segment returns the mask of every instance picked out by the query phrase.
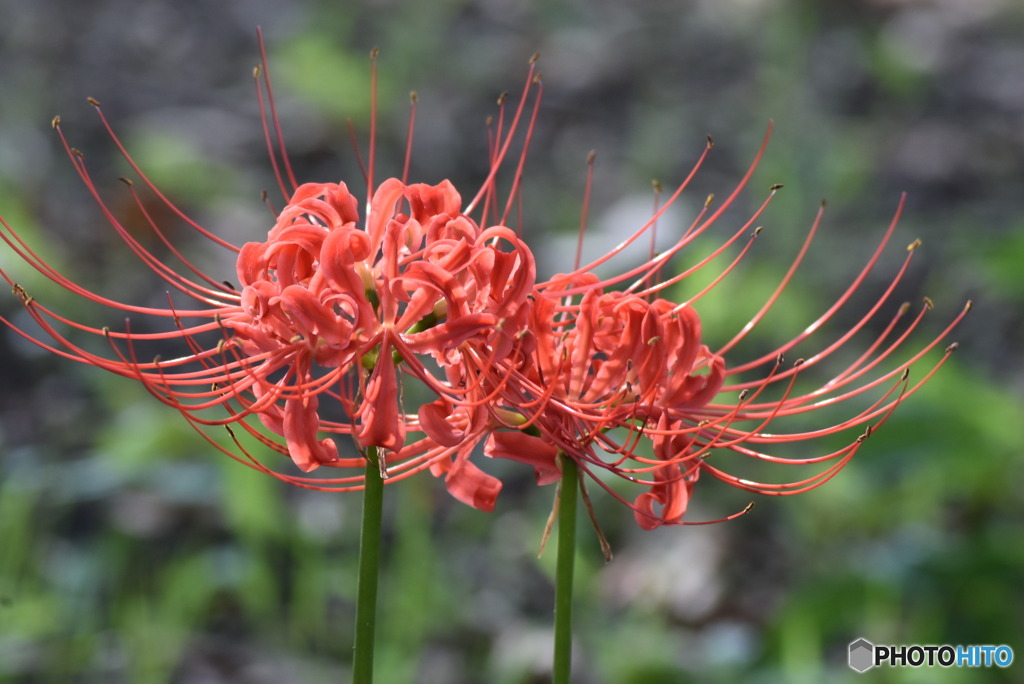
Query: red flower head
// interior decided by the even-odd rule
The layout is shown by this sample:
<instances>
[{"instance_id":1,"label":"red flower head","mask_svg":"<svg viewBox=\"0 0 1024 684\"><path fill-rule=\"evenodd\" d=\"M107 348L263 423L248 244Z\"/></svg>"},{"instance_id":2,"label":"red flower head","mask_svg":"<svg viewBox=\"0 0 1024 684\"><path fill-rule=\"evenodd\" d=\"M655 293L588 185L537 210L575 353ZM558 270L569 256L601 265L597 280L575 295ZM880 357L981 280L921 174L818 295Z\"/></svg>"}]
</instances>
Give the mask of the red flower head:
<instances>
[{"instance_id":1,"label":"red flower head","mask_svg":"<svg viewBox=\"0 0 1024 684\"><path fill-rule=\"evenodd\" d=\"M692 490L702 472L745 490L786 495L815 487L833 476L877 427L945 361L951 349L913 383L907 372L947 335L966 309L935 339L889 367L930 304L900 329L908 308L902 306L868 349L833 377L809 390L797 391L796 378L845 346L881 313L914 253L912 248L890 285L855 325L814 355L785 368L781 359L848 303L879 259L896 226L895 219L866 266L838 301L796 338L750 361L733 360L733 349L766 314L792 277L820 223L820 212L799 255L758 313L731 341L715 349L704 342L696 304L746 254L759 230L750 230L779 187L775 187L755 215L696 265L665 280L660 277L669 261L713 228L750 179L765 146L734 191L715 209L710 199L671 248L613 277L601 279L593 272L648 231L687 187L711 148L710 142L692 171L658 211L626 241L593 263L538 283L532 252L508 224L540 102L540 86L531 69L521 98L506 127L503 108L492 138L491 172L468 205L448 180L432 186L391 178L375 186L372 128L366 178L366 213L345 183L296 183L281 138L265 63L256 78L270 156L286 203L263 240L234 247L189 219L155 188L126 152L94 100L101 121L148 191L200 235L236 255L237 288L201 272L184 258L153 219L132 183L129 189L157 237L184 268L167 265L119 222L95 186L81 155L68 145L57 119L53 122L72 162L111 226L131 250L170 287L193 303L155 308L126 304L78 286L46 263L5 223L1 236L18 255L54 282L83 298L131 316L155 318L166 323L162 332L115 330L79 324L35 300L3 272L40 330L39 337L4 323L51 352L140 381L157 398L177 410L219 450L297 486L346 490L361 487L365 459L341 457L335 437L350 434L361 448L376 447L392 481L429 468L460 501L490 511L502 484L473 463L474 450L534 467L539 485L560 479L560 453L633 510L642 528L683 522ZM781 484L760 483L729 473L718 453L725 451L772 463L826 464L817 476ZM845 420L810 431L776 432L776 423L877 390L877 398ZM772 446L822 437L850 429L858 434L847 446L813 459L796 461L764 452ZM670 301L676 286L738 243L744 245L713 283L684 302ZM497 199L496 178L508 154L532 93L534 105L504 211ZM289 457L303 474L324 465L344 472L337 478L278 473L252 455L252 442ZM108 355L94 354L60 331L67 326L108 340ZM140 350L151 343L180 344L181 353L170 359L139 360ZM402 390L408 380L424 385L430 397L407 413ZM627 498L600 476L605 470L640 488ZM226 425L237 448L225 447L204 431Z\"/></svg>"},{"instance_id":2,"label":"red flower head","mask_svg":"<svg viewBox=\"0 0 1024 684\"><path fill-rule=\"evenodd\" d=\"M704 343L695 303L725 277L744 256L762 229L750 230L780 186L775 186L757 212L717 249L690 268L662 282L659 277L667 261L712 228L748 182L764 150L763 144L746 175L723 203L712 212L712 197L674 245L642 264L603 280L593 272L655 226L658 219L687 186L711 148L710 142L691 173L650 220L623 243L593 263L537 284L529 329L532 353L523 363L493 370L504 387L500 397L509 413L522 417L508 425L531 433L510 438L499 432L490 437L488 455L522 461L526 452L541 481L550 481L559 453L573 460L600 485L633 508L638 524L646 529L683 522L692 490L702 472L747 491L773 495L795 494L814 488L831 478L849 461L872 431L882 425L900 402L920 388L957 347L951 344L939 360L912 383L908 371L953 330L969 309L970 304L935 338L885 370L879 370L899 352L932 304L928 299L914 318L900 329L910 305L901 305L881 333L853 363L811 390L796 392L797 376L836 353L879 315L902 278L919 243L909 246L905 261L882 294L856 324L812 356L783 368L783 356L805 341L851 299L877 263L896 226L899 210L870 260L837 302L794 339L749 362L728 361L732 351L778 300L807 251L823 217L820 211L796 260L752 320L726 345L713 350ZM726 471L724 450L769 463L799 465L827 464L815 476L779 484L757 482ZM834 424L806 431L776 432L781 420L842 404L877 389L873 402ZM680 304L665 299L670 288L710 263L745 235L750 235L738 255L701 291ZM845 447L814 458L791 459L764 452L771 446L821 438L852 429L860 431ZM629 502L599 474L605 470L643 489ZM780 398L764 398L778 386ZM624 290L609 289L629 281Z\"/></svg>"},{"instance_id":3,"label":"red flower head","mask_svg":"<svg viewBox=\"0 0 1024 684\"><path fill-rule=\"evenodd\" d=\"M220 247L236 253L237 288L206 275L186 260L152 219L132 182L127 183L150 227L185 267L182 273L164 263L119 222L93 183L81 154L67 144L57 118L53 123L74 165L114 230L133 252L166 283L193 301L192 307L171 303L165 308L138 307L106 297L75 284L41 259L5 222L2 237L16 253L50 279L79 296L130 315L163 319L171 330L155 333L92 327L75 322L41 304L3 273L49 342L4 322L32 341L60 355L140 381L157 398L180 411L199 432L214 426L227 426L242 456L207 436L213 446L246 463L302 487L348 489L361 487L364 459L341 457L335 435L351 435L360 448L380 448L382 467L393 481L432 466L459 499L490 509L501 483L468 463L469 452L461 446L488 425L481 385L469 381L479 364L499 363L522 346L516 332L526 322L527 298L537 280L533 255L513 231L500 224L482 228L462 209L462 199L451 183L409 184L393 177L374 186L372 145L367 183L367 213L360 217L359 202L344 183L295 184L283 145L275 150L270 132L279 130L272 100L265 126L270 153L287 202L263 240L238 247L219 239L186 217L152 185L121 144L95 100L90 100L118 148L149 190L188 225ZM256 459L243 444L242 433L291 459L302 472L326 466L354 473L331 478L276 473ZM106 338L112 353L101 357L59 332L63 325ZM406 414L401 387L411 377L438 398ZM183 351L172 359L139 360L140 347L155 342L177 342ZM211 417L210 409L219 407L228 414ZM407 449L408 433L421 435Z\"/></svg>"}]
</instances>

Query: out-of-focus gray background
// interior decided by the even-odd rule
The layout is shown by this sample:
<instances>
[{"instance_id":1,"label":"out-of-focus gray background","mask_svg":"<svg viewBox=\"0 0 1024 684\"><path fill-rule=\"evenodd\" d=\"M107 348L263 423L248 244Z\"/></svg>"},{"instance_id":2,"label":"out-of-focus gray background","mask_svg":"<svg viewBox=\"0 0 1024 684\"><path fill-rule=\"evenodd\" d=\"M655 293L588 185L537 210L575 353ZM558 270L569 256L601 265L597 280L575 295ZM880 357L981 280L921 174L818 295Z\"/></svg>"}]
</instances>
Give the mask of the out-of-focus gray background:
<instances>
[{"instance_id":1,"label":"out-of-focus gray background","mask_svg":"<svg viewBox=\"0 0 1024 684\"><path fill-rule=\"evenodd\" d=\"M843 290L885 228L904 190L909 195L888 268L914 237L925 241L900 296L935 299L921 343L972 298L976 308L956 335L960 352L827 486L801 497L760 500L751 515L724 525L640 532L628 510L596 491L596 506L618 556L606 567L585 526L578 570L579 682L853 681L845 649L858 636L877 643L1007 643L1024 656L1022 459L1024 248L1024 7L1013 0L726 0L695 2L275 2L0 1L0 215L65 272L108 293L137 295L155 282L117 242L73 172L49 124L56 113L111 203L125 197L117 177L127 173L85 98L96 97L139 162L195 219L234 242L261 238L269 224L259 191L273 189L252 88L256 25L264 28L282 123L300 179L360 181L344 123L350 118L364 143L368 126L368 51L380 47L380 173L400 173L410 89L421 97L411 178L429 182L451 177L468 197L486 172L486 119L499 93L519 90L530 54L540 52L545 94L524 190L524 225L547 273L568 268L589 150L598 152L588 247L605 248L650 214L652 178L670 186L684 176L711 133L717 148L679 215L713 192L726 196L774 119L770 149L730 221L751 213L773 182L786 185L762 221L767 231L734 280L701 310L708 341L722 343L753 313L790 262L823 197L830 206L816 248L763 338L765 346L794 335ZM48 356L3 330L0 341L0 682L318 682L347 676L359 497L294 491L214 454L173 414L130 383ZM453 503L429 474L388 490L388 541L379 630L380 682L544 682L549 654L553 553L534 559L552 491L512 477L492 515ZM743 507L747 496L703 480L694 499L694 518L715 518ZM885 681L1015 681L1020 664L1008 671L888 671ZM74 314L77 304L3 252L0 261L38 298ZM217 277L234 279L231 260L194 252L196 261ZM14 295L0 298L0 312L21 321ZM828 340L857 315L843 312Z\"/></svg>"}]
</instances>

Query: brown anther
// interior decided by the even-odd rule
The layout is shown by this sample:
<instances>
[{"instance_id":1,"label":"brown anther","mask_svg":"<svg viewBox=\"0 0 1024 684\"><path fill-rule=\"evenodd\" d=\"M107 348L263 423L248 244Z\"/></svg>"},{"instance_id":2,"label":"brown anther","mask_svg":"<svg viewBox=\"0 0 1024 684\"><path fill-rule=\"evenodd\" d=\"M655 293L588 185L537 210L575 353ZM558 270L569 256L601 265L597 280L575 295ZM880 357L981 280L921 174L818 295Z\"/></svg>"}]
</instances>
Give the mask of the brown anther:
<instances>
[{"instance_id":1,"label":"brown anther","mask_svg":"<svg viewBox=\"0 0 1024 684\"><path fill-rule=\"evenodd\" d=\"M741 512L742 513L739 514L744 515L748 513L753 509L755 505L755 501L750 501L747 505Z\"/></svg>"},{"instance_id":2,"label":"brown anther","mask_svg":"<svg viewBox=\"0 0 1024 684\"><path fill-rule=\"evenodd\" d=\"M905 315L910 308L910 302L905 302L901 304L898 314L901 316Z\"/></svg>"},{"instance_id":3,"label":"brown anther","mask_svg":"<svg viewBox=\"0 0 1024 684\"><path fill-rule=\"evenodd\" d=\"M910 252L916 250L922 243L921 239L916 239L907 246L907 251Z\"/></svg>"},{"instance_id":4,"label":"brown anther","mask_svg":"<svg viewBox=\"0 0 1024 684\"><path fill-rule=\"evenodd\" d=\"M222 283L223 284L227 287L232 290L236 290L235 286L231 282L227 280L223 280Z\"/></svg>"},{"instance_id":5,"label":"brown anther","mask_svg":"<svg viewBox=\"0 0 1024 684\"><path fill-rule=\"evenodd\" d=\"M15 283L12 287L12 293L18 296L22 300L23 304L27 306L31 304L34 300L34 298L28 295L27 291L21 286Z\"/></svg>"},{"instance_id":6,"label":"brown anther","mask_svg":"<svg viewBox=\"0 0 1024 684\"><path fill-rule=\"evenodd\" d=\"M776 364L777 366L781 366L784 360L784 355L781 353L777 355L776 360Z\"/></svg>"},{"instance_id":7,"label":"brown anther","mask_svg":"<svg viewBox=\"0 0 1024 684\"><path fill-rule=\"evenodd\" d=\"M647 342L648 346L652 346L656 344L662 340L661 336L652 336Z\"/></svg>"},{"instance_id":8,"label":"brown anther","mask_svg":"<svg viewBox=\"0 0 1024 684\"><path fill-rule=\"evenodd\" d=\"M805 363L805 359L801 358L798 358L794 363L792 367L797 368L801 366Z\"/></svg>"},{"instance_id":9,"label":"brown anther","mask_svg":"<svg viewBox=\"0 0 1024 684\"><path fill-rule=\"evenodd\" d=\"M973 306L973 304L972 300L968 300L965 305L963 311L965 313L971 310Z\"/></svg>"},{"instance_id":10,"label":"brown anther","mask_svg":"<svg viewBox=\"0 0 1024 684\"><path fill-rule=\"evenodd\" d=\"M709 149L714 147L714 142L712 137L709 133L706 137L707 143L707 148Z\"/></svg>"},{"instance_id":11,"label":"brown anther","mask_svg":"<svg viewBox=\"0 0 1024 684\"><path fill-rule=\"evenodd\" d=\"M908 367L906 368L905 368L901 374L900 381L903 382L907 380L909 376L910 368Z\"/></svg>"},{"instance_id":12,"label":"brown anther","mask_svg":"<svg viewBox=\"0 0 1024 684\"><path fill-rule=\"evenodd\" d=\"M418 102L418 95L416 91L410 91L410 95L409 95L411 104L414 104Z\"/></svg>"},{"instance_id":13,"label":"brown anther","mask_svg":"<svg viewBox=\"0 0 1024 684\"><path fill-rule=\"evenodd\" d=\"M52 128L57 129L58 128L61 122L61 118L58 114L58 116L54 116L51 122Z\"/></svg>"},{"instance_id":14,"label":"brown anther","mask_svg":"<svg viewBox=\"0 0 1024 684\"><path fill-rule=\"evenodd\" d=\"M542 78L543 74L539 72L539 73L536 74L532 80L532 83L535 85L539 84L542 80Z\"/></svg>"},{"instance_id":15,"label":"brown anther","mask_svg":"<svg viewBox=\"0 0 1024 684\"><path fill-rule=\"evenodd\" d=\"M372 48L369 54L369 58L372 60L376 59L379 54L379 48L377 47L373 47L375 48Z\"/></svg>"},{"instance_id":16,"label":"brown anther","mask_svg":"<svg viewBox=\"0 0 1024 684\"><path fill-rule=\"evenodd\" d=\"M497 99L497 105L502 106L508 97L508 91L503 91L505 92L500 93Z\"/></svg>"},{"instance_id":17,"label":"brown anther","mask_svg":"<svg viewBox=\"0 0 1024 684\"><path fill-rule=\"evenodd\" d=\"M252 73L254 79L259 79L261 71L261 69L259 65L253 67Z\"/></svg>"},{"instance_id":18,"label":"brown anther","mask_svg":"<svg viewBox=\"0 0 1024 684\"><path fill-rule=\"evenodd\" d=\"M594 162L596 158L596 150L592 150L588 153L587 158L587 164L591 166Z\"/></svg>"},{"instance_id":19,"label":"brown anther","mask_svg":"<svg viewBox=\"0 0 1024 684\"><path fill-rule=\"evenodd\" d=\"M126 185L130 187L132 187L134 182L130 179L126 177L119 177L119 180Z\"/></svg>"},{"instance_id":20,"label":"brown anther","mask_svg":"<svg viewBox=\"0 0 1024 684\"><path fill-rule=\"evenodd\" d=\"M738 396L738 400L741 404L744 401L749 394L749 388L747 388L742 390Z\"/></svg>"},{"instance_id":21,"label":"brown anther","mask_svg":"<svg viewBox=\"0 0 1024 684\"><path fill-rule=\"evenodd\" d=\"M652 184L654 191L659 194L663 192L663 187L661 183L658 179L653 179Z\"/></svg>"},{"instance_id":22,"label":"brown anther","mask_svg":"<svg viewBox=\"0 0 1024 684\"><path fill-rule=\"evenodd\" d=\"M529 60L529 65L533 65L538 61L540 57L540 53L538 52L532 55Z\"/></svg>"},{"instance_id":23,"label":"brown anther","mask_svg":"<svg viewBox=\"0 0 1024 684\"><path fill-rule=\"evenodd\" d=\"M101 106L99 101L92 97L88 97L87 100L88 104L89 104L95 107L99 107Z\"/></svg>"},{"instance_id":24,"label":"brown anther","mask_svg":"<svg viewBox=\"0 0 1024 684\"><path fill-rule=\"evenodd\" d=\"M862 443L871 436L872 428L869 424L865 430L863 434L857 437L856 443Z\"/></svg>"},{"instance_id":25,"label":"brown anther","mask_svg":"<svg viewBox=\"0 0 1024 684\"><path fill-rule=\"evenodd\" d=\"M159 355L155 355L152 362L155 365L159 365L162 359L163 358Z\"/></svg>"},{"instance_id":26,"label":"brown anther","mask_svg":"<svg viewBox=\"0 0 1024 684\"><path fill-rule=\"evenodd\" d=\"M71 152L72 154L80 159L84 159L84 153L79 150L80 149L75 148L71 148Z\"/></svg>"},{"instance_id":27,"label":"brown anther","mask_svg":"<svg viewBox=\"0 0 1024 684\"><path fill-rule=\"evenodd\" d=\"M715 195L712 193L707 196L707 197L704 204L704 208L709 208L714 199Z\"/></svg>"},{"instance_id":28,"label":"brown anther","mask_svg":"<svg viewBox=\"0 0 1024 684\"><path fill-rule=\"evenodd\" d=\"M753 236L758 236L763 230L763 226L759 226L757 227L756 227L753 233Z\"/></svg>"},{"instance_id":29,"label":"brown anther","mask_svg":"<svg viewBox=\"0 0 1024 684\"><path fill-rule=\"evenodd\" d=\"M935 307L933 301L928 297L926 296L922 298L926 308L926 309L931 310Z\"/></svg>"},{"instance_id":30,"label":"brown anther","mask_svg":"<svg viewBox=\"0 0 1024 684\"><path fill-rule=\"evenodd\" d=\"M958 348L959 346L959 342L955 342L950 344L950 345L946 347L945 351L947 354L955 352Z\"/></svg>"},{"instance_id":31,"label":"brown anther","mask_svg":"<svg viewBox=\"0 0 1024 684\"><path fill-rule=\"evenodd\" d=\"M770 192L775 192L783 188L785 186L782 184L773 184L770 188Z\"/></svg>"}]
</instances>

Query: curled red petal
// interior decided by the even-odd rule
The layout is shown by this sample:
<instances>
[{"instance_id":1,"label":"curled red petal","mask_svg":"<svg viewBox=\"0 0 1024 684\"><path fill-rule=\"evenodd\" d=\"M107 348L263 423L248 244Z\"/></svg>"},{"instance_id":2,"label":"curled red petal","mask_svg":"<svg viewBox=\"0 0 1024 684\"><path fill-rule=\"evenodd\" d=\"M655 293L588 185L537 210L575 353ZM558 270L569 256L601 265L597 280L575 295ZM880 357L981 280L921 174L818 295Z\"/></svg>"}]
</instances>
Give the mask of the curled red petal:
<instances>
[{"instance_id":1,"label":"curled red petal","mask_svg":"<svg viewBox=\"0 0 1024 684\"><path fill-rule=\"evenodd\" d=\"M485 512L492 512L498 495L502 487L501 481L483 471L466 459L459 457L445 477L445 484L450 494L459 501Z\"/></svg>"},{"instance_id":2,"label":"curled red petal","mask_svg":"<svg viewBox=\"0 0 1024 684\"><path fill-rule=\"evenodd\" d=\"M395 452L399 451L405 443L406 429L404 418L399 412L399 404L396 371L388 340L381 344L381 351L371 376L367 383L363 403L360 409L360 421L357 431L357 439L363 447L376 446Z\"/></svg>"},{"instance_id":3,"label":"curled red petal","mask_svg":"<svg viewBox=\"0 0 1024 684\"><path fill-rule=\"evenodd\" d=\"M680 522L686 513L693 484L683 479L677 466L663 468L664 471L675 471L676 479L666 482L661 482L652 486L651 491L640 494L634 502L635 519L639 526L646 530L654 529L665 524L674 524ZM655 504L661 505L660 513L654 510Z\"/></svg>"},{"instance_id":4,"label":"curled red petal","mask_svg":"<svg viewBox=\"0 0 1024 684\"><path fill-rule=\"evenodd\" d=\"M438 215L454 216L460 213L461 205L461 198L454 185L446 179L437 185L432 185L420 183L410 185L405 188L405 195L409 202L413 218L421 222L425 222Z\"/></svg>"},{"instance_id":5,"label":"curled red petal","mask_svg":"<svg viewBox=\"0 0 1024 684\"><path fill-rule=\"evenodd\" d=\"M390 178L381 183L375 191L371 200L367 220L366 233L370 236L371 253L377 254L384 240L385 229L389 221L394 217L397 203L403 196L404 186L398 179Z\"/></svg>"},{"instance_id":6,"label":"curled red petal","mask_svg":"<svg viewBox=\"0 0 1024 684\"><path fill-rule=\"evenodd\" d=\"M429 437L442 446L453 447L462 443L466 436L464 431L456 429L449 420L453 411L453 404L445 398L440 398L435 401L421 405L418 411L418 415L422 429Z\"/></svg>"},{"instance_id":7,"label":"curled red petal","mask_svg":"<svg viewBox=\"0 0 1024 684\"><path fill-rule=\"evenodd\" d=\"M408 335L404 337L409 347L419 353L432 352L436 354L443 351L453 349L480 333L493 330L498 320L492 313L473 313L450 320L432 327L425 331Z\"/></svg>"},{"instance_id":8,"label":"curled red petal","mask_svg":"<svg viewBox=\"0 0 1024 684\"><path fill-rule=\"evenodd\" d=\"M557 464L557 449L542 439L522 432L508 431L498 431L490 434L484 448L484 455L493 458L502 458L526 464L534 468L538 486L556 482L561 478L561 472Z\"/></svg>"},{"instance_id":9,"label":"curled red petal","mask_svg":"<svg viewBox=\"0 0 1024 684\"><path fill-rule=\"evenodd\" d=\"M318 336L326 339L333 344L341 344L347 342L352 331L351 324L329 310L306 288L293 284L282 291L279 299L282 310L289 316L296 331L306 336Z\"/></svg>"},{"instance_id":10,"label":"curled red petal","mask_svg":"<svg viewBox=\"0 0 1024 684\"><path fill-rule=\"evenodd\" d=\"M338 460L336 445L332 439L317 440L316 435L319 424L319 417L317 413L317 401L315 395L301 399L288 400L285 405L281 427L288 449L289 455L298 467L305 472L311 471L320 466Z\"/></svg>"}]
</instances>

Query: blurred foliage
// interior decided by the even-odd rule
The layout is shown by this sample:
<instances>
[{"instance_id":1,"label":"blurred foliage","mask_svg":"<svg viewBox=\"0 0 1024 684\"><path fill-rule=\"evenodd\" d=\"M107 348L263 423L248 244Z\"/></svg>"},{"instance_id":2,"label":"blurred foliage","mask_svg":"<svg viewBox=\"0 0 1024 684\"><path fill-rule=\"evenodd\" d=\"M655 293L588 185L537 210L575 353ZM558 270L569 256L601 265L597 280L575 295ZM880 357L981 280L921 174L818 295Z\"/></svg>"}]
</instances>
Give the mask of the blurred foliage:
<instances>
[{"instance_id":1,"label":"blurred foliage","mask_svg":"<svg viewBox=\"0 0 1024 684\"><path fill-rule=\"evenodd\" d=\"M364 147L369 115L367 52L380 46L379 155L388 174L401 168L411 88L421 94L412 176L474 188L486 165L486 119L500 91L517 91L530 54L542 52L546 99L527 169L523 226L532 239L557 245L575 238L587 151L599 151L590 240L615 242L647 217L652 176L671 186L700 154L709 131L718 143L677 222L712 192L724 198L749 161L770 118L776 120L772 145L728 228L761 202L770 183L786 185L764 217L765 231L748 260L701 304L706 336L722 343L755 312L791 260L824 195L831 201L813 253L756 344L767 346L800 331L842 291L887 225L903 189L910 193L894 251L920 235L926 243L899 298L934 297L933 333L971 296L977 308L960 331L960 352L866 444L853 463L828 485L800 497L758 500L753 513L726 525L639 532L627 510L597 491L594 506L618 557L602 567L596 541L584 533L578 561L578 672L580 682L853 682L845 647L858 636L879 643L1007 643L1024 658L1024 494L1022 325L1024 216L1018 185L1024 174L1024 12L1011 0L881 1L750 0L623 3L381 0L363 3L183 3L46 0L30 5L0 0L0 85L8 95L0 112L0 214L61 269L106 291L161 299L142 284L143 268L118 251L47 128L53 110L66 111L65 130L84 151L104 197L124 196L115 179L126 171L82 98L98 97L142 165L201 223L236 242L259 237L269 221L258 191L273 188L248 71L257 61L253 28L262 24L290 152L302 178L360 181L344 129L351 118ZM47 356L2 330L0 350L0 682L321 682L347 676L353 607L359 497L293 490L224 458L138 386ZM532 486L530 474L484 462L507 481L496 512L489 516L454 503L429 475L389 487L378 657L380 682L527 682L546 679L554 557L534 559L553 491ZM1016 681L1017 663L1011 670L875 671L874 681ZM708 481L695 494L693 519L713 519L743 508L745 495ZM3 252L0 259L34 295L59 308L73 301ZM6 297L0 311L20 322L16 297ZM233 279L231 260L208 258Z\"/></svg>"}]
</instances>

